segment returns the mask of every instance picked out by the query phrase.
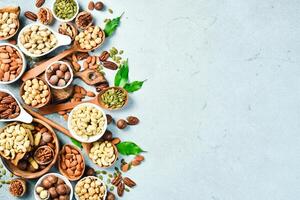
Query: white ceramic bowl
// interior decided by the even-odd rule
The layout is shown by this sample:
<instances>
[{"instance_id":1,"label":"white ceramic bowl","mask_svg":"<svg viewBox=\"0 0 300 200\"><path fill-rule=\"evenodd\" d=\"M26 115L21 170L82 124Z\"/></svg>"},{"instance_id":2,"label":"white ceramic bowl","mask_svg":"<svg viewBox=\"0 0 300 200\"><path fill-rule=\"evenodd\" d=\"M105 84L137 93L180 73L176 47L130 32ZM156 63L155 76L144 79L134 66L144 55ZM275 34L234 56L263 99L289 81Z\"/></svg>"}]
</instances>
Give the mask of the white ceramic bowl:
<instances>
[{"instance_id":1,"label":"white ceramic bowl","mask_svg":"<svg viewBox=\"0 0 300 200\"><path fill-rule=\"evenodd\" d=\"M85 177L79 180L76 184L74 188L74 191L79 181L80 182L82 180L86 179L87 178L91 178L95 179L99 181L103 184L105 188L105 192L103 200L105 200L107 195L107 189L106 185L102 180L95 176L89 176ZM77 194L75 193L77 192L74 192L76 200L80 200Z\"/></svg>"},{"instance_id":2,"label":"white ceramic bowl","mask_svg":"<svg viewBox=\"0 0 300 200\"><path fill-rule=\"evenodd\" d=\"M0 81L0 84L10 84L16 81L22 76L26 69L26 60L22 51L16 46L9 43L1 43L0 46L10 46L17 50L19 52L19 56L20 55L23 62L22 69L18 76L13 80L12 81L4 82Z\"/></svg>"},{"instance_id":3,"label":"white ceramic bowl","mask_svg":"<svg viewBox=\"0 0 300 200\"><path fill-rule=\"evenodd\" d=\"M69 116L68 121L68 128L73 137L77 140L84 143L90 143L94 142L98 140L102 137L106 130L107 126L107 120L106 115L102 108L99 106L95 104L91 103L82 103L73 108ZM105 122L101 132L96 135L88 137L87 141L85 138L84 138L75 133L75 132L71 127L71 122L72 116L74 111L83 106L92 106L98 110L100 110L102 113L104 117Z\"/></svg>"},{"instance_id":4,"label":"white ceramic bowl","mask_svg":"<svg viewBox=\"0 0 300 200\"><path fill-rule=\"evenodd\" d=\"M61 46L68 45L72 42L70 37L65 35L60 34L49 27L39 23L31 23L33 24L29 24L24 27L23 27L18 36L18 45L23 53L30 57L31 57L35 58L43 56L47 54L48 54L53 51L57 48ZM36 25L40 26L45 27L53 33L57 40L57 43L55 47L54 47L50 50L49 51L42 54L38 55L33 54L28 51L27 50L20 41L20 38L23 33L26 29L31 27L33 26Z\"/></svg>"},{"instance_id":5,"label":"white ceramic bowl","mask_svg":"<svg viewBox=\"0 0 300 200\"><path fill-rule=\"evenodd\" d=\"M48 84L51 88L58 89L63 89L67 87L72 83L73 79L73 71L69 63L62 61L57 61L55 62L54 62L46 68L45 75L45 79ZM47 71L51 66L52 65L57 63L62 64L66 64L70 72L71 76L70 80L68 82L65 86L61 87L52 85L49 81L46 74Z\"/></svg>"},{"instance_id":6,"label":"white ceramic bowl","mask_svg":"<svg viewBox=\"0 0 300 200\"><path fill-rule=\"evenodd\" d=\"M50 175L53 175L57 177L62 179L67 185L68 187L69 185L70 191L69 200L72 200L73 198L73 188L69 180L65 177L60 174L56 173L48 173L46 174L40 178L38 180L36 184L35 183L34 192L34 196L36 200L42 200L38 197L40 196L36 193L36 188L40 185L43 179Z\"/></svg>"},{"instance_id":7,"label":"white ceramic bowl","mask_svg":"<svg viewBox=\"0 0 300 200\"><path fill-rule=\"evenodd\" d=\"M9 91L5 89L0 89L0 92L4 92L9 94L15 99L17 103L20 108L20 112L19 116L13 119L0 119L0 122L11 122L18 121L26 123L31 123L33 119L33 117L25 111L19 102L13 94Z\"/></svg>"},{"instance_id":8,"label":"white ceramic bowl","mask_svg":"<svg viewBox=\"0 0 300 200\"><path fill-rule=\"evenodd\" d=\"M65 20L58 17L55 12L54 9L54 5L56 1L57 0L54 0L51 8L52 10L53 15L55 19L61 22L69 22L74 20L78 14L79 12L79 5L77 0L72 0L75 1L77 8L75 15L71 18L69 19L65 19Z\"/></svg>"}]
</instances>

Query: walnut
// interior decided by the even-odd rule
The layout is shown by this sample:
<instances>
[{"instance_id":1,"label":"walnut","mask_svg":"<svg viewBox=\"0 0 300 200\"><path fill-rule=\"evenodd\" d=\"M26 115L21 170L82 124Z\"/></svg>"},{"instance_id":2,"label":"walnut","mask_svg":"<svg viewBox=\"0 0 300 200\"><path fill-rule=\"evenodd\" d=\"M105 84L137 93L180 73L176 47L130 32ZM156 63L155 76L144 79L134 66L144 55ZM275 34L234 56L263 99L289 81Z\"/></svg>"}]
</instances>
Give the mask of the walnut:
<instances>
[{"instance_id":1,"label":"walnut","mask_svg":"<svg viewBox=\"0 0 300 200\"><path fill-rule=\"evenodd\" d=\"M80 12L77 16L75 22L76 22L76 26L80 29L84 30L85 29L92 25L93 21L93 18L90 12L84 11L82 12Z\"/></svg>"},{"instance_id":2,"label":"walnut","mask_svg":"<svg viewBox=\"0 0 300 200\"><path fill-rule=\"evenodd\" d=\"M40 22L45 25L50 25L53 21L53 15L50 9L46 8L40 8L40 9L37 15Z\"/></svg>"}]
</instances>

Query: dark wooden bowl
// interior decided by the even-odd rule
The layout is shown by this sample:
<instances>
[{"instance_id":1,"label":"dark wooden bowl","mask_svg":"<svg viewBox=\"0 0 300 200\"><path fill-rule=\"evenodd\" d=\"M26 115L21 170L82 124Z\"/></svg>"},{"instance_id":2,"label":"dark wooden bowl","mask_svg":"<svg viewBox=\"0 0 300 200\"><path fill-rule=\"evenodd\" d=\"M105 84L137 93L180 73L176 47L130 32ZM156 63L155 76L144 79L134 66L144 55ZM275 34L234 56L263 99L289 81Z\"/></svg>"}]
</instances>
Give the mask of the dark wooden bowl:
<instances>
[{"instance_id":1,"label":"dark wooden bowl","mask_svg":"<svg viewBox=\"0 0 300 200\"><path fill-rule=\"evenodd\" d=\"M10 172L17 176L19 176L26 179L35 179L40 177L48 172L56 162L58 157L59 149L59 142L55 132L54 131L48 124L41 120L34 118L33 121L33 123L39 123L46 127L51 134L52 134L55 145L54 157L51 163L45 168L41 170L36 172L24 171L20 169L16 166L14 165L8 160L2 157L1 158L4 164Z\"/></svg>"},{"instance_id":2,"label":"dark wooden bowl","mask_svg":"<svg viewBox=\"0 0 300 200\"><path fill-rule=\"evenodd\" d=\"M46 86L47 84L47 87L49 91L49 95L48 95L45 103L43 104L37 104L39 105L32 107L34 106L29 105L27 106L34 108L40 108L46 105L50 102L51 98L52 95L51 90L48 84L44 79L38 77L34 77L38 80L39 80L43 81ZM25 83L27 80L23 82L20 88L20 96L24 103L25 104L27 105L23 99L22 96L25 92L24 89ZM34 79L33 77L32 79Z\"/></svg>"},{"instance_id":3,"label":"dark wooden bowl","mask_svg":"<svg viewBox=\"0 0 300 200\"><path fill-rule=\"evenodd\" d=\"M82 154L80 149L72 145L68 144L64 145L59 153L58 159L58 163L57 163L59 171L59 172L71 181L76 181L80 179L83 175L85 171L85 160ZM69 177L67 173L66 174L66 170L62 169L60 164L61 160L61 156L62 152L65 148L67 146L68 146L72 149L76 149L79 153L81 156L83 160L84 166L82 173L81 172L80 176L73 178Z\"/></svg>"}]
</instances>

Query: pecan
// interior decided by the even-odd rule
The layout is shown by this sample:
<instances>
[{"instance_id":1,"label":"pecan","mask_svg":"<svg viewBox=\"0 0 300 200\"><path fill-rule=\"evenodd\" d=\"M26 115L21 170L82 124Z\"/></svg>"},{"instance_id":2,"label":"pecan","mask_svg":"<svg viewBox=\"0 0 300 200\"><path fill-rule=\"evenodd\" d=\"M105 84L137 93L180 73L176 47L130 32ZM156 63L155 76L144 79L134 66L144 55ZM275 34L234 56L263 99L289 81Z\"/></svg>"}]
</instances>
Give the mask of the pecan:
<instances>
[{"instance_id":1,"label":"pecan","mask_svg":"<svg viewBox=\"0 0 300 200\"><path fill-rule=\"evenodd\" d=\"M122 197L123 196L125 187L123 182L120 182L117 187L117 192L120 197Z\"/></svg>"},{"instance_id":2,"label":"pecan","mask_svg":"<svg viewBox=\"0 0 300 200\"><path fill-rule=\"evenodd\" d=\"M33 21L36 21L38 17L37 16L36 14L30 11L26 11L24 14L26 18L27 18Z\"/></svg>"},{"instance_id":3,"label":"pecan","mask_svg":"<svg viewBox=\"0 0 300 200\"><path fill-rule=\"evenodd\" d=\"M110 54L108 51L103 51L99 57L100 58L100 62L101 60L102 62L107 60L109 58Z\"/></svg>"},{"instance_id":4,"label":"pecan","mask_svg":"<svg viewBox=\"0 0 300 200\"><path fill-rule=\"evenodd\" d=\"M14 102L15 101L13 97L9 96L5 97L1 100L2 105L3 104L9 104Z\"/></svg>"},{"instance_id":5,"label":"pecan","mask_svg":"<svg viewBox=\"0 0 300 200\"><path fill-rule=\"evenodd\" d=\"M6 105L0 105L0 112L6 111L5 110L9 107Z\"/></svg>"},{"instance_id":6,"label":"pecan","mask_svg":"<svg viewBox=\"0 0 300 200\"><path fill-rule=\"evenodd\" d=\"M99 92L100 92L105 89L109 87L108 83L103 83L101 84L96 86L96 91Z\"/></svg>"},{"instance_id":7,"label":"pecan","mask_svg":"<svg viewBox=\"0 0 300 200\"><path fill-rule=\"evenodd\" d=\"M35 5L38 9L39 8L45 3L45 0L36 0Z\"/></svg>"},{"instance_id":8,"label":"pecan","mask_svg":"<svg viewBox=\"0 0 300 200\"><path fill-rule=\"evenodd\" d=\"M86 11L83 11L79 13L76 18L75 22L78 28L81 29L85 29L90 26L91 26L93 22L93 18L91 13Z\"/></svg>"},{"instance_id":9,"label":"pecan","mask_svg":"<svg viewBox=\"0 0 300 200\"><path fill-rule=\"evenodd\" d=\"M116 63L109 61L103 61L103 66L106 68L113 70L117 70L118 69L118 65Z\"/></svg>"},{"instance_id":10,"label":"pecan","mask_svg":"<svg viewBox=\"0 0 300 200\"><path fill-rule=\"evenodd\" d=\"M89 53L85 52L80 52L76 54L78 60L83 60L87 58L88 56L89 58Z\"/></svg>"},{"instance_id":11,"label":"pecan","mask_svg":"<svg viewBox=\"0 0 300 200\"><path fill-rule=\"evenodd\" d=\"M127 177L126 176L123 180L125 185L127 185L127 186L132 188L132 187L136 186L136 183L134 181Z\"/></svg>"},{"instance_id":12,"label":"pecan","mask_svg":"<svg viewBox=\"0 0 300 200\"><path fill-rule=\"evenodd\" d=\"M122 179L121 174L118 174L112 181L111 183L116 186L120 183Z\"/></svg>"}]
</instances>

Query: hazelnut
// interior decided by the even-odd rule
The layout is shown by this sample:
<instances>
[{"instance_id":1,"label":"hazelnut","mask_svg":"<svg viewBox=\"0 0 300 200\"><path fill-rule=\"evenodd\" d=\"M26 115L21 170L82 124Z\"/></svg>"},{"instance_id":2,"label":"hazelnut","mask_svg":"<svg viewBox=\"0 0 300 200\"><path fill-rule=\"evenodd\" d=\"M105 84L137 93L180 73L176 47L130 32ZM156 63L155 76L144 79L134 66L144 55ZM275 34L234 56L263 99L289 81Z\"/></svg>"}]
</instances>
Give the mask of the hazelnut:
<instances>
[{"instance_id":1,"label":"hazelnut","mask_svg":"<svg viewBox=\"0 0 300 200\"><path fill-rule=\"evenodd\" d=\"M59 178L53 175L51 175L47 177L48 181L53 184L57 183L58 179Z\"/></svg>"},{"instance_id":2,"label":"hazelnut","mask_svg":"<svg viewBox=\"0 0 300 200\"><path fill-rule=\"evenodd\" d=\"M127 127L127 122L123 119L121 119L117 121L117 126L119 129L123 129Z\"/></svg>"},{"instance_id":3,"label":"hazelnut","mask_svg":"<svg viewBox=\"0 0 300 200\"><path fill-rule=\"evenodd\" d=\"M99 1L100 2L96 2L94 8L97 10L102 10L104 8L104 4L103 3Z\"/></svg>"},{"instance_id":4,"label":"hazelnut","mask_svg":"<svg viewBox=\"0 0 300 200\"><path fill-rule=\"evenodd\" d=\"M115 195L113 193L109 192L107 192L107 195L106 200L115 200Z\"/></svg>"},{"instance_id":5,"label":"hazelnut","mask_svg":"<svg viewBox=\"0 0 300 200\"><path fill-rule=\"evenodd\" d=\"M42 140L47 143L51 142L53 139L52 135L48 132L44 132L42 135Z\"/></svg>"},{"instance_id":6,"label":"hazelnut","mask_svg":"<svg viewBox=\"0 0 300 200\"><path fill-rule=\"evenodd\" d=\"M106 113L107 123L107 124L111 124L109 123L113 122L113 119L111 115L107 114Z\"/></svg>"},{"instance_id":7,"label":"hazelnut","mask_svg":"<svg viewBox=\"0 0 300 200\"><path fill-rule=\"evenodd\" d=\"M67 81L69 81L71 78L71 73L68 71L66 72L65 73L64 79Z\"/></svg>"},{"instance_id":8,"label":"hazelnut","mask_svg":"<svg viewBox=\"0 0 300 200\"><path fill-rule=\"evenodd\" d=\"M49 189L52 185L52 183L46 178L42 180L42 185L45 189Z\"/></svg>"},{"instance_id":9,"label":"hazelnut","mask_svg":"<svg viewBox=\"0 0 300 200\"><path fill-rule=\"evenodd\" d=\"M57 183L57 185L64 184L65 183L62 179L58 178Z\"/></svg>"},{"instance_id":10,"label":"hazelnut","mask_svg":"<svg viewBox=\"0 0 300 200\"><path fill-rule=\"evenodd\" d=\"M65 195L67 192L67 186L65 184L61 184L56 187L56 192L60 195Z\"/></svg>"},{"instance_id":11,"label":"hazelnut","mask_svg":"<svg viewBox=\"0 0 300 200\"><path fill-rule=\"evenodd\" d=\"M26 170L27 166L27 161L25 160L20 160L18 163L17 167L21 170Z\"/></svg>"},{"instance_id":12,"label":"hazelnut","mask_svg":"<svg viewBox=\"0 0 300 200\"><path fill-rule=\"evenodd\" d=\"M57 69L56 74L58 78L63 78L64 77L64 73L60 70L58 70Z\"/></svg>"},{"instance_id":13,"label":"hazelnut","mask_svg":"<svg viewBox=\"0 0 300 200\"><path fill-rule=\"evenodd\" d=\"M58 195L56 191L55 187L50 187L52 188L48 189L48 191L50 194L51 198L55 198L59 196Z\"/></svg>"},{"instance_id":14,"label":"hazelnut","mask_svg":"<svg viewBox=\"0 0 300 200\"><path fill-rule=\"evenodd\" d=\"M102 137L102 139L107 140L111 140L113 135L112 136L112 132L108 130L107 129Z\"/></svg>"},{"instance_id":15,"label":"hazelnut","mask_svg":"<svg viewBox=\"0 0 300 200\"><path fill-rule=\"evenodd\" d=\"M69 196L67 195L61 195L60 197L59 195L59 200L68 200L69 198Z\"/></svg>"},{"instance_id":16,"label":"hazelnut","mask_svg":"<svg viewBox=\"0 0 300 200\"><path fill-rule=\"evenodd\" d=\"M58 81L58 76L56 75L54 75L50 77L49 82L51 85L56 85Z\"/></svg>"},{"instance_id":17,"label":"hazelnut","mask_svg":"<svg viewBox=\"0 0 300 200\"><path fill-rule=\"evenodd\" d=\"M57 84L59 87L62 87L66 85L66 81L64 79L60 79Z\"/></svg>"},{"instance_id":18,"label":"hazelnut","mask_svg":"<svg viewBox=\"0 0 300 200\"><path fill-rule=\"evenodd\" d=\"M61 70L59 71L66 72L68 70L68 66L65 64L61 64L59 68Z\"/></svg>"},{"instance_id":19,"label":"hazelnut","mask_svg":"<svg viewBox=\"0 0 300 200\"><path fill-rule=\"evenodd\" d=\"M86 166L87 169L85 173L87 177L88 176L94 176L95 174L95 170L93 168Z\"/></svg>"}]
</instances>

